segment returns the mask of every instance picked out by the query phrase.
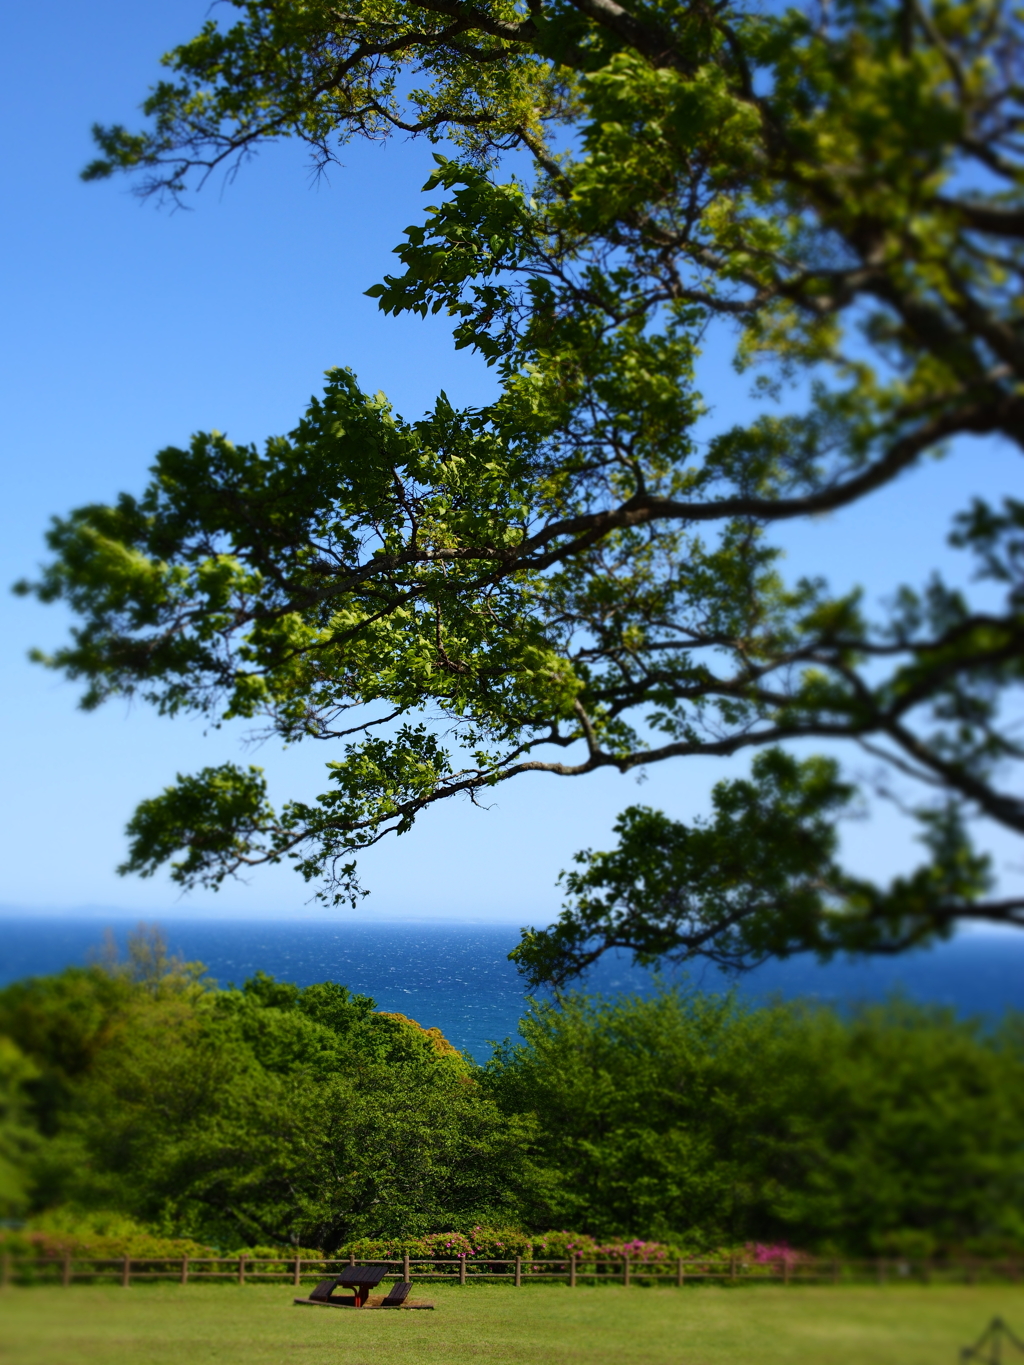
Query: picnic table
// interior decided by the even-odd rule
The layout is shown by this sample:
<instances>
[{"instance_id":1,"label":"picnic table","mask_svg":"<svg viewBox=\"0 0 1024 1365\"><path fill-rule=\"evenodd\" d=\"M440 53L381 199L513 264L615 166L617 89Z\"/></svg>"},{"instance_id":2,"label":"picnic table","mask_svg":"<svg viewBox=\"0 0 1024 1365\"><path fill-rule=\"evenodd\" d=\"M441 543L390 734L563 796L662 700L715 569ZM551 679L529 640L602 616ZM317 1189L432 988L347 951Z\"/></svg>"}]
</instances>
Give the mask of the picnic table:
<instances>
[{"instance_id":1,"label":"picnic table","mask_svg":"<svg viewBox=\"0 0 1024 1365\"><path fill-rule=\"evenodd\" d=\"M371 1292L388 1273L385 1266L349 1266L337 1279L337 1283L343 1288L353 1290L355 1298L355 1307L359 1308L364 1306Z\"/></svg>"},{"instance_id":2,"label":"picnic table","mask_svg":"<svg viewBox=\"0 0 1024 1365\"><path fill-rule=\"evenodd\" d=\"M346 1267L342 1274L322 1280L311 1292L308 1297L294 1299L294 1304L322 1306L335 1308L352 1306L359 1309L365 1307L371 1292L389 1272L384 1266L352 1266ZM432 1309L433 1304L421 1301L407 1301L413 1284L407 1282L396 1282L384 1301L376 1302L370 1306L388 1309ZM334 1291L338 1287L353 1290L353 1300L334 1298Z\"/></svg>"}]
</instances>

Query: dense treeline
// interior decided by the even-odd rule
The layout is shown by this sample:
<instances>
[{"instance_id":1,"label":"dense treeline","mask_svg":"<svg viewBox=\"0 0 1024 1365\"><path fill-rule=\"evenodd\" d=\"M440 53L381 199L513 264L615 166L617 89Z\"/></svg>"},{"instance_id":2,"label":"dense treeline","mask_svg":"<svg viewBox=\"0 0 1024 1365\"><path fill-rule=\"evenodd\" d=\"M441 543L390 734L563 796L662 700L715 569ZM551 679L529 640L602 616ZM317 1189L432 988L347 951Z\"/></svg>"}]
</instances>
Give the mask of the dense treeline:
<instances>
[{"instance_id":1,"label":"dense treeline","mask_svg":"<svg viewBox=\"0 0 1024 1365\"><path fill-rule=\"evenodd\" d=\"M575 996L536 1006L521 1024L521 1039L498 1048L485 1068L475 1067L439 1035L329 982L300 989L259 974L240 989L217 990L193 967L165 959L158 940L136 939L128 964L99 964L14 984L0 993L0 1196L6 1214L120 1212L161 1233L220 1245L337 1247L358 1238L416 1236L483 1225L536 1229L568 1226L601 1238L654 1237L697 1249L763 1239L863 1255L884 1250L992 1250L1024 1246L1024 1019L1010 1016L995 1032L902 1001L841 1017L828 1010L790 1004L750 1010L729 999L667 991L653 998L604 1001Z\"/></svg>"},{"instance_id":2,"label":"dense treeline","mask_svg":"<svg viewBox=\"0 0 1024 1365\"><path fill-rule=\"evenodd\" d=\"M1018 1017L991 1036L947 1013L896 1001L842 1018L831 1010L790 1004L744 1010L733 1001L669 992L655 998L612 1003L574 997L522 1021L523 1044L500 1050L488 1070L488 1088L509 1115L529 1113L536 1122L537 1199L530 1214L606 1232L682 1233L705 1245L783 1239L804 1247L866 1253L886 1249L1024 1244L1024 1030Z\"/></svg>"},{"instance_id":3,"label":"dense treeline","mask_svg":"<svg viewBox=\"0 0 1024 1365\"><path fill-rule=\"evenodd\" d=\"M398 1016L376 1013L373 1001L328 982L300 990L259 974L241 990L213 990L192 971L138 945L129 969L89 967L15 984L0 995L0 1028L38 1069L26 1088L42 1141L26 1172L29 1198L36 1206L56 1203L123 1210L166 1233L185 1232L220 1243L328 1246L382 1229L426 1231L439 1225L515 1214L526 1143L520 1130L471 1079L466 1061L440 1037Z\"/></svg>"}]
</instances>

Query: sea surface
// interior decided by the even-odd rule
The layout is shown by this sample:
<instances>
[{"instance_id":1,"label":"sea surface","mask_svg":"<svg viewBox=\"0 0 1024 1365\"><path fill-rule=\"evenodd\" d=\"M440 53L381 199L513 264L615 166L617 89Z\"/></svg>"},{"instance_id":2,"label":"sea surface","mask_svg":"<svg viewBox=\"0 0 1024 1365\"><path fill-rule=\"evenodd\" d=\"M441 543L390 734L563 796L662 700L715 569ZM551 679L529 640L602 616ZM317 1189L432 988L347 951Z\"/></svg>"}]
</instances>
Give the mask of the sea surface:
<instances>
[{"instance_id":1,"label":"sea surface","mask_svg":"<svg viewBox=\"0 0 1024 1365\"><path fill-rule=\"evenodd\" d=\"M438 1026L453 1043L482 1062L490 1054L490 1043L516 1034L517 1023L530 1002L520 977L506 956L519 937L511 925L282 921L247 922L173 917L161 925L171 951L190 961L201 961L220 985L239 984L258 970L301 985L329 979L374 998L381 1009L405 1013L427 1027ZM997 1018L1008 1008L1024 1010L1024 933L971 932L949 943L896 958L820 965L804 956L764 965L736 978L711 967L691 966L685 980L702 990L721 993L733 989L749 1000L808 997L842 1006L902 993L913 999L949 1006L961 1014ZM0 917L0 985L28 976L52 973L99 956L107 928L122 948L135 920L13 915ZM647 993L656 987L651 974L633 966L627 955L607 955L584 980L583 989L607 994ZM667 981L685 978L669 972Z\"/></svg>"}]
</instances>

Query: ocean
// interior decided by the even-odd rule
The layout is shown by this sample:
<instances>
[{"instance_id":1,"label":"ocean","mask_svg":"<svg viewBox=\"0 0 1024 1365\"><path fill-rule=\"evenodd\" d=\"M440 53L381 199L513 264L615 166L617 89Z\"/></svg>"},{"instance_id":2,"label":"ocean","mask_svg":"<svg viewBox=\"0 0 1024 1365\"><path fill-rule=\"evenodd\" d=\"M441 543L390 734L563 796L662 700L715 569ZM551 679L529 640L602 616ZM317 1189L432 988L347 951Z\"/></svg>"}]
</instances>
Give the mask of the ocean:
<instances>
[{"instance_id":1,"label":"ocean","mask_svg":"<svg viewBox=\"0 0 1024 1365\"><path fill-rule=\"evenodd\" d=\"M171 951L190 961L201 960L220 985L239 984L258 970L301 985L329 979L374 997L380 1009L405 1013L427 1027L438 1026L454 1044L483 1062L493 1042L512 1036L529 1002L520 977L506 956L519 937L511 925L326 921L239 921L172 917L161 924ZM972 932L936 947L895 958L834 962L823 967L805 956L767 964L734 978L708 965L692 964L684 976L694 986L713 993L733 989L749 1000L807 997L843 1006L900 992L913 999L949 1006L962 1015L1000 1016L1006 1009L1024 1009L1024 933ZM135 920L12 915L0 917L0 984L86 962L100 950L108 926L122 947ZM656 987L652 976L621 955L607 955L581 984L585 990L607 994L648 992ZM666 980L682 980L681 973L667 973Z\"/></svg>"}]
</instances>

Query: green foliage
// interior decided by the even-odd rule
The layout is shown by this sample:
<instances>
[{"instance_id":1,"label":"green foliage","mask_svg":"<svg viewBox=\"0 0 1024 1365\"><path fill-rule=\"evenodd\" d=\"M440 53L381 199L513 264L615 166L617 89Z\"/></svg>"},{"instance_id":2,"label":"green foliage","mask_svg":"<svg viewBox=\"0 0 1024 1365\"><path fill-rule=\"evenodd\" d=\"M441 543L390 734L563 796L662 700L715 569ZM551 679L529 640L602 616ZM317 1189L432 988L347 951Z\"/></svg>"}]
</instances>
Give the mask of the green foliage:
<instances>
[{"instance_id":1,"label":"green foliage","mask_svg":"<svg viewBox=\"0 0 1024 1365\"><path fill-rule=\"evenodd\" d=\"M115 1041L139 1002L194 1001L204 993L200 966L169 958L159 930L142 927L129 938L127 959L121 962L110 939L102 960L86 968L70 968L54 977L20 980L0 991L0 1036L9 1039L32 1063L32 1075L24 1081L35 1121L45 1136L56 1132L77 1083L91 1072L101 1054Z\"/></svg>"},{"instance_id":2,"label":"green foliage","mask_svg":"<svg viewBox=\"0 0 1024 1365\"><path fill-rule=\"evenodd\" d=\"M438 1232L424 1237L387 1238L363 1238L339 1246L338 1255L352 1253L360 1260L396 1260L407 1254L413 1259L436 1258L437 1269L453 1272L452 1258L465 1257L469 1275L475 1268L486 1271L492 1263L499 1264L521 1257L527 1269L534 1262L561 1262L564 1266L572 1255L581 1266L588 1266L598 1259L604 1262L613 1262L628 1254L634 1263L643 1262L648 1270L664 1268L666 1273L676 1273L670 1262L685 1253L683 1247L659 1242L635 1240L602 1243L587 1233L563 1230L527 1232L517 1227L486 1227L477 1225L465 1231Z\"/></svg>"},{"instance_id":3,"label":"green foliage","mask_svg":"<svg viewBox=\"0 0 1024 1365\"><path fill-rule=\"evenodd\" d=\"M239 989L217 990L194 967L168 959L155 933L135 938L130 959L13 985L0 992L0 1174L7 1213L31 1216L9 1247L115 1255L200 1255L199 1247L282 1256L302 1248L367 1257L563 1258L571 1251L615 1260L626 1251L652 1262L760 1241L864 1255L915 1250L993 1252L1024 1248L1024 1032L1016 1015L995 1032L898 1001L849 1016L797 1005L744 1010L731 999L668 990L648 999L603 1000L571 995L534 1007L521 1024L521 1041L500 1046L486 1068L475 1067L439 1034L329 981L301 988L259 973Z\"/></svg>"},{"instance_id":4,"label":"green foliage","mask_svg":"<svg viewBox=\"0 0 1024 1365\"><path fill-rule=\"evenodd\" d=\"M433 1232L424 1236L391 1238L383 1237L365 1237L340 1245L339 1254L353 1253L359 1260L398 1259L407 1254L413 1259L436 1257L439 1263L450 1262L453 1257L465 1256L468 1263L474 1260L505 1259L531 1255L535 1239L517 1227L487 1227L476 1225L457 1231Z\"/></svg>"},{"instance_id":5,"label":"green foliage","mask_svg":"<svg viewBox=\"0 0 1024 1365\"><path fill-rule=\"evenodd\" d=\"M855 789L839 780L837 763L816 757L802 762L773 747L754 757L751 779L717 783L712 795L715 819L689 826L644 807L629 807L616 822L617 848L607 853L581 852L575 860L585 869L562 875L571 898L555 925L545 930L525 930L511 956L536 986L548 980L557 986L583 971L609 948L632 948L635 960L647 965L701 954L730 967L812 948L824 959L839 951L891 951L952 930L951 923L931 923L929 906L969 902L989 890L988 859L972 850L955 806L921 813L931 859L910 876L896 877L886 890L845 873L835 860L839 844L836 817L849 805Z\"/></svg>"},{"instance_id":6,"label":"green foliage","mask_svg":"<svg viewBox=\"0 0 1024 1365\"><path fill-rule=\"evenodd\" d=\"M994 1038L946 1014L901 1003L861 1010L846 1021L829 1011L788 1005L749 1011L726 999L666 992L653 998L610 1002L570 996L555 1005L539 1006L520 1024L524 1042L501 1049L487 1069L487 1085L507 1113L532 1115L537 1123L530 1216L535 1225L563 1221L602 1238L642 1234L674 1240L681 1235L693 1250L760 1240L863 1255L889 1251L913 1235L934 1249L1004 1250L1021 1242L1024 1174L1020 1144L1024 1055L1017 1019Z\"/></svg>"},{"instance_id":7,"label":"green foliage","mask_svg":"<svg viewBox=\"0 0 1024 1365\"><path fill-rule=\"evenodd\" d=\"M156 1227L194 1227L221 1245L311 1243L331 1250L338 1242L369 1231L421 1231L459 1217L477 1217L510 1202L516 1159L516 1131L461 1078L444 1069L397 1061L328 1070L322 1054L309 1065L276 1070L258 1065L236 1034L215 1026L199 1029L165 1056L159 1054L164 1021L154 1021L156 1036L138 1038L130 1052L110 1058L88 1091L88 1114L69 1124L66 1137L50 1154L64 1170L74 1150L90 1153L93 1176L76 1174L63 1188L64 1197L104 1206L128 1207ZM271 1061L280 1064L281 1040L272 1037ZM264 1035L277 1033L276 1021L264 1021ZM285 1028L285 1047L295 1042L294 1031Z\"/></svg>"},{"instance_id":8,"label":"green foliage","mask_svg":"<svg viewBox=\"0 0 1024 1365\"><path fill-rule=\"evenodd\" d=\"M509 1122L482 1092L465 1059L438 1034L398 1015L376 1013L373 1001L329 982L301 989L259 974L239 990L218 991L175 966L157 980L134 980L114 964L17 984L0 993L0 1029L19 1042L42 1079L26 1086L46 1142L24 1163L36 1207L68 1206L83 1217L91 1211L121 1211L161 1236L189 1236L219 1245L323 1246L366 1234L405 1235L518 1210L517 1185L528 1121Z\"/></svg>"},{"instance_id":9,"label":"green foliage","mask_svg":"<svg viewBox=\"0 0 1024 1365\"><path fill-rule=\"evenodd\" d=\"M976 504L955 523L952 542L974 555L996 598L983 607L936 579L894 589L878 620L818 579L787 582L769 532L775 522L836 511L899 479L915 516L929 461L959 437L1024 442L1022 311L1021 15L1004 0L849 0L812 18L801 10L537 0L525 10L500 0L452 9L440 0L359 0L342 11L314 0L232 0L226 15L164 58L170 75L147 98L148 130L102 129L88 179L137 170L141 192L177 196L276 137L299 137L322 165L351 137L417 132L446 147L427 186L439 196L397 249L400 271L369 289L385 312L447 313L457 347L474 347L496 369L497 397L479 410L456 411L443 393L422 421L406 422L339 369L290 435L240 448L215 431L159 454L146 491L57 520L39 596L67 601L81 624L47 663L85 684L84 704L138 694L166 712L261 718L289 743L314 738L338 744L323 793L270 808L259 770L226 766L179 779L135 813L124 870L210 887L255 864L287 859L331 896L357 899L356 854L450 795L477 795L526 771L563 776L764 748L748 780L718 787L711 822L684 827L652 812L626 811L616 851L584 855L558 930L525 939L519 961L534 979L564 980L613 942L646 959L704 954L731 960L769 952L897 949L942 935L963 918L1020 923L1023 902L997 894L965 831L972 818L1024 833L1012 723L1023 677L1021 506ZM929 859L887 888L844 873L824 822L849 793L834 767L770 756L789 741L818 739L869 750L913 795L899 798L920 820ZM702 351L709 337L732 347L739 395L758 405L748 421L721 388L704 395ZM753 857L716 856L733 835Z\"/></svg>"},{"instance_id":10,"label":"green foliage","mask_svg":"<svg viewBox=\"0 0 1024 1365\"><path fill-rule=\"evenodd\" d=\"M37 1076L35 1069L11 1040L0 1035L0 1217L9 1218L22 1212L28 1197L25 1169L37 1141L37 1135L29 1121L26 1085Z\"/></svg>"},{"instance_id":11,"label":"green foliage","mask_svg":"<svg viewBox=\"0 0 1024 1365\"><path fill-rule=\"evenodd\" d=\"M20 1228L0 1231L0 1248L14 1256L55 1257L66 1255L101 1258L130 1257L179 1259L184 1256L201 1257L217 1255L215 1248L188 1238L162 1237L130 1216L110 1211L87 1211L65 1207L50 1210L33 1218Z\"/></svg>"}]
</instances>

